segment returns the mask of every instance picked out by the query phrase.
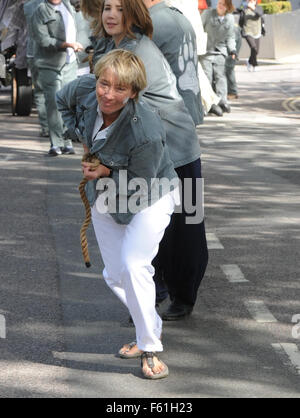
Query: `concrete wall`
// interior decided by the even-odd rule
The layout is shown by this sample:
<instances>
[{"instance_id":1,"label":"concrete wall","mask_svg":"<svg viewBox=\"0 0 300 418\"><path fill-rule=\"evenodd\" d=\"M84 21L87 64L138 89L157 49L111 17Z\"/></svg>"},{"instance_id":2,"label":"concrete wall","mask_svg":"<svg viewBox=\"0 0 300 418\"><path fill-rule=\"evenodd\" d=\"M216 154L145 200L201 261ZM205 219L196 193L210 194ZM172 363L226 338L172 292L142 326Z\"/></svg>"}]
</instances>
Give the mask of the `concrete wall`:
<instances>
[{"instance_id":1,"label":"concrete wall","mask_svg":"<svg viewBox=\"0 0 300 418\"><path fill-rule=\"evenodd\" d=\"M290 0L292 6L292 10L300 9L300 0Z\"/></svg>"},{"instance_id":2,"label":"concrete wall","mask_svg":"<svg viewBox=\"0 0 300 418\"><path fill-rule=\"evenodd\" d=\"M261 38L259 58L264 59L278 59L300 54L300 9L291 12L279 14L265 15L266 36ZM243 38L241 50L239 54L240 58L249 58L249 47Z\"/></svg>"}]
</instances>

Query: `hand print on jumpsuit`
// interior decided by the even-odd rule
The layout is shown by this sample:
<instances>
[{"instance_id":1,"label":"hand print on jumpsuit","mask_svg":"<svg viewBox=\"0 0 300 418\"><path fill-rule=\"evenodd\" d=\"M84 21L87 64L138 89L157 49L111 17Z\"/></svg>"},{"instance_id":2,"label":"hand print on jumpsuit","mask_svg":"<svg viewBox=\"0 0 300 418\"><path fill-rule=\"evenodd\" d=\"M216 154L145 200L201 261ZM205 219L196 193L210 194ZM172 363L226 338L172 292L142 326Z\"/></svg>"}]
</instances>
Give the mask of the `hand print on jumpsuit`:
<instances>
[{"instance_id":1,"label":"hand print on jumpsuit","mask_svg":"<svg viewBox=\"0 0 300 418\"><path fill-rule=\"evenodd\" d=\"M178 67L182 74L178 79L178 84L181 90L192 90L196 96L200 92L199 82L197 74L198 59L192 40L191 35L189 35L189 40L185 35L183 46L180 47L178 59Z\"/></svg>"}]
</instances>

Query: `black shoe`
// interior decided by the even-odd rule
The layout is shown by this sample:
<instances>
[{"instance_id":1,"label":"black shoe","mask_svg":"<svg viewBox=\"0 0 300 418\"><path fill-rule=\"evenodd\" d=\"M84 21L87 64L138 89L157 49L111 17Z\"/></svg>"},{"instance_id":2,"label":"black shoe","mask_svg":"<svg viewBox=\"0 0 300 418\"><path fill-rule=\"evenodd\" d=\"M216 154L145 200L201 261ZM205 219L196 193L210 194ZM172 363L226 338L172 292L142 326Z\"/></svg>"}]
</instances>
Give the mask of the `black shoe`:
<instances>
[{"instance_id":1,"label":"black shoe","mask_svg":"<svg viewBox=\"0 0 300 418\"><path fill-rule=\"evenodd\" d=\"M174 300L170 305L166 311L162 314L162 319L166 321L174 321L179 320L190 315L192 313L193 307L190 305L185 304L178 302Z\"/></svg>"},{"instance_id":2,"label":"black shoe","mask_svg":"<svg viewBox=\"0 0 300 418\"><path fill-rule=\"evenodd\" d=\"M57 156L62 154L62 152L60 148L61 147L51 147L49 151L48 150L48 155L51 156Z\"/></svg>"},{"instance_id":3,"label":"black shoe","mask_svg":"<svg viewBox=\"0 0 300 418\"><path fill-rule=\"evenodd\" d=\"M218 105L213 104L210 109L208 113L213 114L217 115L215 116L221 116L219 117L223 116L223 112L221 107Z\"/></svg>"},{"instance_id":4,"label":"black shoe","mask_svg":"<svg viewBox=\"0 0 300 418\"><path fill-rule=\"evenodd\" d=\"M49 131L48 131L44 129L43 128L40 132L39 136L42 137L49 137L50 135L49 136Z\"/></svg>"},{"instance_id":5,"label":"black shoe","mask_svg":"<svg viewBox=\"0 0 300 418\"><path fill-rule=\"evenodd\" d=\"M220 106L223 111L224 112L229 113L231 112L231 108L227 103L225 104L220 104Z\"/></svg>"},{"instance_id":6,"label":"black shoe","mask_svg":"<svg viewBox=\"0 0 300 418\"><path fill-rule=\"evenodd\" d=\"M69 146L62 148L62 154L66 154L68 155L75 154L75 151L73 147Z\"/></svg>"}]
</instances>

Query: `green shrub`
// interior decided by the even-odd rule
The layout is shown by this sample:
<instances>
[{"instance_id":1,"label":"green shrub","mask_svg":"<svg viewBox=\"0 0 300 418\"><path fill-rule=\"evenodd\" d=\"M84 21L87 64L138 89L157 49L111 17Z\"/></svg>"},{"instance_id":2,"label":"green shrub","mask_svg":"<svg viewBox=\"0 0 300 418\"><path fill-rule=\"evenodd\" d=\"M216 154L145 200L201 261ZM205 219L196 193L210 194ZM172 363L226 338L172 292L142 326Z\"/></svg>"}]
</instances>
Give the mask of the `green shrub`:
<instances>
[{"instance_id":1,"label":"green shrub","mask_svg":"<svg viewBox=\"0 0 300 418\"><path fill-rule=\"evenodd\" d=\"M273 1L269 2L269 0L262 0L261 7L262 7L265 14L274 14L288 12L292 10L292 7L290 1Z\"/></svg>"},{"instance_id":2,"label":"green shrub","mask_svg":"<svg viewBox=\"0 0 300 418\"><path fill-rule=\"evenodd\" d=\"M282 12L288 12L292 11L292 6L290 1L282 1Z\"/></svg>"}]
</instances>

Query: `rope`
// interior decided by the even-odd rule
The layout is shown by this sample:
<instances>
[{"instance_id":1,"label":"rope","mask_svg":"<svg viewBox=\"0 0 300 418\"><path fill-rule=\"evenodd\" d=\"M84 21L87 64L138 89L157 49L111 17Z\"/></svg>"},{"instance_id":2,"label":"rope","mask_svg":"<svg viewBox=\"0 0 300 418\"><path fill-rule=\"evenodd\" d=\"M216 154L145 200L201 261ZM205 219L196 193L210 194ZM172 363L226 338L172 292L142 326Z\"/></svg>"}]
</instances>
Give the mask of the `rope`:
<instances>
[{"instance_id":1,"label":"rope","mask_svg":"<svg viewBox=\"0 0 300 418\"><path fill-rule=\"evenodd\" d=\"M85 264L88 269L91 265L88 249L88 244L87 239L86 232L91 220L91 210L88 199L87 199L85 191L85 186L89 180L84 177L80 183L78 188L80 193L81 198L85 208L85 219L81 227L80 232L80 237L82 252ZM92 171L98 167L100 163L99 159L94 155L89 154L85 154L82 159L82 162L88 162L93 163Z\"/></svg>"}]
</instances>

